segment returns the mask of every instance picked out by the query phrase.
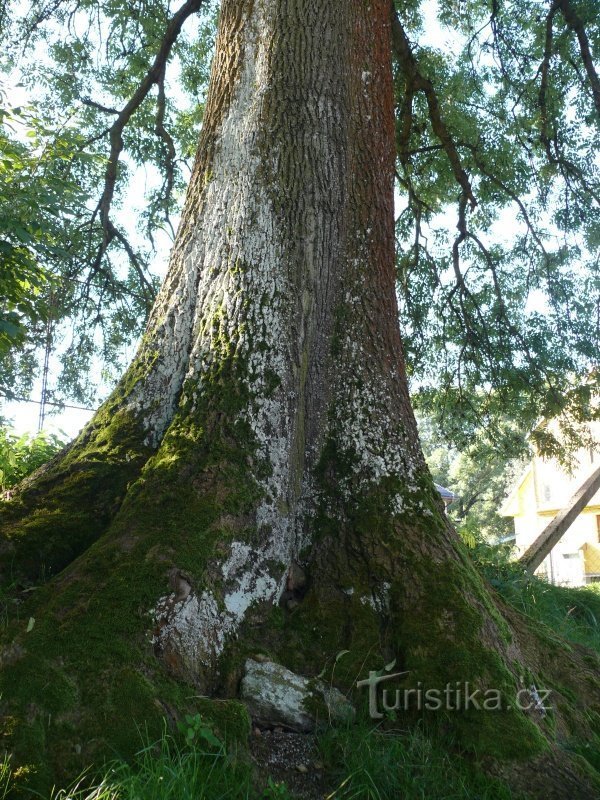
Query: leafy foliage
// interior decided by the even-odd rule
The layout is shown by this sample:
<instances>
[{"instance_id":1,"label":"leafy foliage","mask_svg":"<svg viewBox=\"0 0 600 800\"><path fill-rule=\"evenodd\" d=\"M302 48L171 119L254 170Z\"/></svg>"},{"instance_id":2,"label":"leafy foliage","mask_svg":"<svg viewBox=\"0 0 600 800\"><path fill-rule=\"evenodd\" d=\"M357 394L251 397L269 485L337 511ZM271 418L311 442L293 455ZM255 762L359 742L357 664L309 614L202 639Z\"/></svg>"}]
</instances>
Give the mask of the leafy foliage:
<instances>
[{"instance_id":1,"label":"leafy foliage","mask_svg":"<svg viewBox=\"0 0 600 800\"><path fill-rule=\"evenodd\" d=\"M599 341L598 235L600 175L597 157L600 128L600 102L594 88L600 45L597 11L591 0L466 0L437 6L447 48L422 44L425 5L405 0L396 4L421 82L417 82L400 59L395 75L398 107L398 177L404 195L397 226L400 243L398 267L406 345L417 404L438 418L450 440L467 443L477 428L494 426L507 413L527 428L543 418L561 417L571 429L592 412L589 401L600 380L595 370ZM433 112L436 103L444 128ZM549 437L542 444L551 448L555 444Z\"/></svg>"},{"instance_id":2,"label":"leafy foliage","mask_svg":"<svg viewBox=\"0 0 600 800\"><path fill-rule=\"evenodd\" d=\"M49 131L31 108L12 108L7 105L5 95L0 84L0 256L0 388L4 392L18 384L15 364L9 358L14 347L22 348L43 333L51 315L50 300L53 290L52 263L67 257L69 246L65 230L69 222L75 221L86 200L74 177L69 174L73 151L80 145L80 138L76 131L65 130L53 137L52 146L48 141Z\"/></svg>"},{"instance_id":3,"label":"leafy foliage","mask_svg":"<svg viewBox=\"0 0 600 800\"><path fill-rule=\"evenodd\" d=\"M426 459L435 481L453 491L458 497L449 507L448 512L465 542L472 548L480 542L495 541L513 532L513 523L511 519L501 517L498 512L518 473L523 469L524 461L529 455L529 448L525 433L509 421L499 422L501 433L491 439L486 430L479 429L468 445L459 450L449 441L435 418L419 415L418 420L420 437Z\"/></svg>"},{"instance_id":4,"label":"leafy foliage","mask_svg":"<svg viewBox=\"0 0 600 800\"><path fill-rule=\"evenodd\" d=\"M18 436L5 427L0 427L0 492L4 492L14 486L49 460L64 448L66 441L58 435L42 432L35 435L25 434Z\"/></svg>"},{"instance_id":5,"label":"leafy foliage","mask_svg":"<svg viewBox=\"0 0 600 800\"><path fill-rule=\"evenodd\" d=\"M171 218L179 209L200 124L215 26L215 3L189 2L206 12L190 36L176 29L174 45L165 56L164 69L150 80L140 104L123 116L123 154L112 164L109 143L115 138L110 126L146 78L159 55L172 17L169 2L137 3L58 0L46 3L4 3L1 32L3 51L0 67L11 81L20 79L29 104L16 132L8 130L8 121L25 110L6 108L3 114L4 189L0 234L10 230L13 260L17 254L27 262L0 271L10 291L0 330L0 393L20 394L30 390L43 347L49 346L63 363L56 385L56 400L66 395L81 402L94 400L99 382L113 382L123 369L127 348L141 333L160 281L149 265L157 252L163 259L176 224ZM131 214L132 203L140 201L136 216Z\"/></svg>"}]
</instances>

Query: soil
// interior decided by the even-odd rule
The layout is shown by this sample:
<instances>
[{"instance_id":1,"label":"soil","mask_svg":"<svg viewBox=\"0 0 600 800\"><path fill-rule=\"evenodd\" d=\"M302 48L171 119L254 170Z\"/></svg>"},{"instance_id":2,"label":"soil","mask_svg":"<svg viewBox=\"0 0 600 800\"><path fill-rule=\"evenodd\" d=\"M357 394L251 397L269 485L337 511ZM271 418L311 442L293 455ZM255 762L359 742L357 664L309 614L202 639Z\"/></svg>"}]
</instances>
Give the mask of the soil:
<instances>
[{"instance_id":1,"label":"soil","mask_svg":"<svg viewBox=\"0 0 600 800\"><path fill-rule=\"evenodd\" d=\"M326 775L320 760L315 738L312 734L302 734L288 731L278 728L271 730L262 730L255 727L252 733L250 745L251 756L259 771L261 782L267 787L269 779L275 784L284 783L292 797L302 800L323 800L329 797L335 788L330 777Z\"/></svg>"}]
</instances>

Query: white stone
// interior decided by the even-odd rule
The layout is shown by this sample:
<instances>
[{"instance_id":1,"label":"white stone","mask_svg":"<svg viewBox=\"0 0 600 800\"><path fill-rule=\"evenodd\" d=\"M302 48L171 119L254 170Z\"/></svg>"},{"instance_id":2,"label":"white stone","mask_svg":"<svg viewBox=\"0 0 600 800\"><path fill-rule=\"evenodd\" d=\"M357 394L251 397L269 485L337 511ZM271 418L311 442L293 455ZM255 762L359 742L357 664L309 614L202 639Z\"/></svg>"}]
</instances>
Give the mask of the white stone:
<instances>
[{"instance_id":1,"label":"white stone","mask_svg":"<svg viewBox=\"0 0 600 800\"><path fill-rule=\"evenodd\" d=\"M282 666L273 662L259 662L249 658L245 665L245 673L241 685L241 696L248 708L250 714L255 721L268 727L282 726L295 731L306 732L313 731L319 722L330 722L335 723L346 722L354 717L355 711L352 705L342 693L334 687L330 687L318 679L311 680L296 674ZM319 700L326 708L328 719L319 721L311 708Z\"/></svg>"}]
</instances>

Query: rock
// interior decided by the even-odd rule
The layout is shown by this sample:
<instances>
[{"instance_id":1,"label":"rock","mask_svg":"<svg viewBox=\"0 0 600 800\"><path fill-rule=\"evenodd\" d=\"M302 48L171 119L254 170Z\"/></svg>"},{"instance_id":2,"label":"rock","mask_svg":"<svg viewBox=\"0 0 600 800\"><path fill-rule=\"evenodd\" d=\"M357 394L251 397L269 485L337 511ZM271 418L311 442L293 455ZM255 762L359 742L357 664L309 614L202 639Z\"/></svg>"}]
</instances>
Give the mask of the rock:
<instances>
[{"instance_id":1,"label":"rock","mask_svg":"<svg viewBox=\"0 0 600 800\"><path fill-rule=\"evenodd\" d=\"M241 684L241 697L247 705L251 717L261 725L272 726L282 725L300 732L308 732L314 729L314 720L305 707L305 701L310 695L310 688L308 679L302 677L273 662L258 662L248 659L245 666L246 672Z\"/></svg>"},{"instance_id":2,"label":"rock","mask_svg":"<svg viewBox=\"0 0 600 800\"><path fill-rule=\"evenodd\" d=\"M346 696L334 687L327 686L321 682L323 698L331 721L333 724L343 724L352 722L355 716L355 709Z\"/></svg>"},{"instance_id":3,"label":"rock","mask_svg":"<svg viewBox=\"0 0 600 800\"><path fill-rule=\"evenodd\" d=\"M308 773L308 768L303 764L299 764L296 766L296 770L300 773L304 774Z\"/></svg>"},{"instance_id":4,"label":"rock","mask_svg":"<svg viewBox=\"0 0 600 800\"><path fill-rule=\"evenodd\" d=\"M289 730L306 733L314 731L318 723L334 723L346 722L354 718L355 711L352 705L343 694L333 687L328 686L318 679L311 679L295 674L281 665L271 662L258 662L249 658L245 665L245 674L241 683L241 698L246 704L251 717L261 726L270 727L281 726Z\"/></svg>"}]
</instances>

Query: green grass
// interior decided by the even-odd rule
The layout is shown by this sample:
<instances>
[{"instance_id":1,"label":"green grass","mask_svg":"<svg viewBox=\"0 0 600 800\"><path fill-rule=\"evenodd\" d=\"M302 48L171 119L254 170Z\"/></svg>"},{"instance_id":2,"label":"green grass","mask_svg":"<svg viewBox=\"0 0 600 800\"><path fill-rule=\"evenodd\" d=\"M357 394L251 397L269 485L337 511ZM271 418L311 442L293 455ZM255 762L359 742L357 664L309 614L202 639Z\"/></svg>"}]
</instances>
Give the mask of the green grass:
<instances>
[{"instance_id":1,"label":"green grass","mask_svg":"<svg viewBox=\"0 0 600 800\"><path fill-rule=\"evenodd\" d=\"M67 789L54 789L47 800L249 800L256 797L252 787L252 771L249 763L227 752L223 744L204 728L195 741L181 744L165 732L159 742L144 745L131 764L118 759L106 765L101 772L89 770ZM10 791L14 789L16 797L28 796L18 792L18 776L11 775L10 762L6 758L0 765L0 800L11 797Z\"/></svg>"},{"instance_id":2,"label":"green grass","mask_svg":"<svg viewBox=\"0 0 600 800\"><path fill-rule=\"evenodd\" d=\"M5 755L0 760L0 800L5 800L8 796L8 794L12 787L13 783L13 778L9 756Z\"/></svg>"},{"instance_id":3,"label":"green grass","mask_svg":"<svg viewBox=\"0 0 600 800\"><path fill-rule=\"evenodd\" d=\"M143 748L138 754L134 763L116 762L109 767L100 781L86 787L84 778L68 790L61 790L52 794L52 800L224 800L231 798L251 798L250 770L246 765L233 762L222 748L212 752L190 747L180 748L166 737L160 743Z\"/></svg>"},{"instance_id":4,"label":"green grass","mask_svg":"<svg viewBox=\"0 0 600 800\"><path fill-rule=\"evenodd\" d=\"M485 775L471 762L452 750L448 743L427 735L419 728L406 732L383 730L365 722L345 730L331 729L320 738L320 746L326 766L336 778L337 787L331 795L331 800L429 800L517 800L515 796L503 782Z\"/></svg>"},{"instance_id":5,"label":"green grass","mask_svg":"<svg viewBox=\"0 0 600 800\"><path fill-rule=\"evenodd\" d=\"M518 800L502 782L486 776L469 762L440 742L436 743L418 729L410 732L383 731L366 722L344 729L329 729L318 741L330 782L337 787L329 796L331 800L485 800ZM111 762L99 773L87 772L69 788L54 790L46 800L277 800L293 800L293 796L284 785L270 781L262 792L255 788L253 771L249 762L228 753L222 743L214 740L213 734L201 732L195 741L180 744L166 733L158 742L144 746L131 764L121 761ZM5 758L0 764L0 800L8 800L15 785L11 777L10 762Z\"/></svg>"},{"instance_id":6,"label":"green grass","mask_svg":"<svg viewBox=\"0 0 600 800\"><path fill-rule=\"evenodd\" d=\"M479 546L475 553L475 558L482 571L505 600L518 610L534 620L547 626L555 633L569 641L584 645L600 653L600 585L594 584L579 588L555 586L537 577L524 572L515 562L510 562L502 553L494 552L495 548Z\"/></svg>"}]
</instances>

